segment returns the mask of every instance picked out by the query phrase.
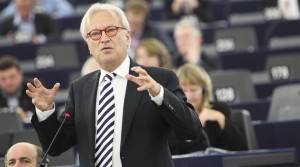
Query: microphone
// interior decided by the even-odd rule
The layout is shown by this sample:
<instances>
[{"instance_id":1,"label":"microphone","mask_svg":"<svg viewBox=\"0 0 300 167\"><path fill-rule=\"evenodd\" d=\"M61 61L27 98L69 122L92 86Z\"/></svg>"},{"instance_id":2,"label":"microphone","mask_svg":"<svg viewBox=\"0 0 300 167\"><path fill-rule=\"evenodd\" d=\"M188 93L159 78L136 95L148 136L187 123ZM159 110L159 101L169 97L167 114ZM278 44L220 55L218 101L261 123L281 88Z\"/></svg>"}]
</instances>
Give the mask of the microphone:
<instances>
[{"instance_id":1,"label":"microphone","mask_svg":"<svg viewBox=\"0 0 300 167\"><path fill-rule=\"evenodd\" d=\"M54 142L64 123L67 117L68 117L69 119L70 115L67 111L64 116L64 118L59 127L49 146L48 147L48 148L44 154L44 155L40 163L39 162L39 167L42 165L46 158L50 149L52 146L52 145Z\"/></svg>"},{"instance_id":2,"label":"microphone","mask_svg":"<svg viewBox=\"0 0 300 167\"><path fill-rule=\"evenodd\" d=\"M204 136L205 140L207 144L207 149L206 147L205 153L208 154L215 152L220 153L225 153L229 151L223 149L212 147L208 136L206 131L202 128L202 133Z\"/></svg>"},{"instance_id":3,"label":"microphone","mask_svg":"<svg viewBox=\"0 0 300 167\"><path fill-rule=\"evenodd\" d=\"M269 41L273 33L276 29L279 24L280 24L282 20L280 19L275 19L277 20L272 20L270 24L266 29L264 34L263 35L263 47L266 47L267 48L269 44Z\"/></svg>"}]
</instances>

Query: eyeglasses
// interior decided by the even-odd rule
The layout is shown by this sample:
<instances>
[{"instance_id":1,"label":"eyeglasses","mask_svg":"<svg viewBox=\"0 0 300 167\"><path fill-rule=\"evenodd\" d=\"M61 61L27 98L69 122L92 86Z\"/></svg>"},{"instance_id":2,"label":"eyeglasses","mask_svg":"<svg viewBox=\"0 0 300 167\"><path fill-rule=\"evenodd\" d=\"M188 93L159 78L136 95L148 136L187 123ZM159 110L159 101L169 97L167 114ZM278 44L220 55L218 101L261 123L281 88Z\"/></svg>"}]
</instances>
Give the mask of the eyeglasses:
<instances>
[{"instance_id":1,"label":"eyeglasses","mask_svg":"<svg viewBox=\"0 0 300 167\"><path fill-rule=\"evenodd\" d=\"M102 34L103 30L108 37L112 37L116 36L117 33L119 29L123 29L125 30L127 29L123 27L109 26L109 27L104 28L106 29L99 30L101 29L97 29L91 30L88 34L87 32L87 37L89 37L93 40L95 40L95 41L100 39L102 36Z\"/></svg>"}]
</instances>

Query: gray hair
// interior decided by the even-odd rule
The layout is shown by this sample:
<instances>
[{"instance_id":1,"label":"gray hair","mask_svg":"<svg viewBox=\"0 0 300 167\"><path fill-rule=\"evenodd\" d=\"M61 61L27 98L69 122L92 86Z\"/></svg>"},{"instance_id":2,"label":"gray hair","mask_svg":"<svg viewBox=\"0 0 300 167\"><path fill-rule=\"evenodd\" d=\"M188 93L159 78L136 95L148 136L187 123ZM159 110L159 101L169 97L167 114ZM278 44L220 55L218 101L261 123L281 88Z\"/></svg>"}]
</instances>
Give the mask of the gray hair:
<instances>
[{"instance_id":1,"label":"gray hair","mask_svg":"<svg viewBox=\"0 0 300 167\"><path fill-rule=\"evenodd\" d=\"M130 28L129 23L123 11L118 7L114 6L110 4L108 4L94 3L87 11L83 17L82 22L81 20L80 30L82 37L85 40L87 40L87 28L90 24L90 19L91 15L97 12L103 11L107 11L112 13L112 14L117 16L119 17L121 22L126 29L126 30L130 31Z\"/></svg>"},{"instance_id":2,"label":"gray hair","mask_svg":"<svg viewBox=\"0 0 300 167\"><path fill-rule=\"evenodd\" d=\"M187 15L189 16L185 16L181 18L179 22L176 23L174 31L175 32L180 28L185 27L189 27L194 28L196 33L198 34L196 35L202 36L202 32L201 29L200 24L196 16L194 15Z\"/></svg>"}]
</instances>

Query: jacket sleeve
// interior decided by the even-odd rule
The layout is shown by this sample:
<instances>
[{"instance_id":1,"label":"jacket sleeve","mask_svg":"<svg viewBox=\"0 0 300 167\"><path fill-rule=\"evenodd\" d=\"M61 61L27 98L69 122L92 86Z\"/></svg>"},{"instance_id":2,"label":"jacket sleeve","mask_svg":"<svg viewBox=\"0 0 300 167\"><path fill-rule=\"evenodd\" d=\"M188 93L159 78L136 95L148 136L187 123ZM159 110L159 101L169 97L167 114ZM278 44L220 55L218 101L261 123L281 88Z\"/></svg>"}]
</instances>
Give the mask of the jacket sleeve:
<instances>
[{"instance_id":1,"label":"jacket sleeve","mask_svg":"<svg viewBox=\"0 0 300 167\"><path fill-rule=\"evenodd\" d=\"M70 117L66 117L66 119L55 139L48 154L52 156L57 156L66 151L75 145L77 141L76 140L76 134L74 122L75 113L74 108L72 104L74 104L72 98L73 97L72 84L69 91L69 95L67 105L64 112L61 115L59 119L57 114L58 110L57 107L55 112L50 117L45 120L41 122L39 122L36 114L35 112L31 120L34 127L37 132L40 142L44 150L47 150L49 147L51 142L59 128L63 119L65 118L65 112L68 112L70 115Z\"/></svg>"},{"instance_id":2,"label":"jacket sleeve","mask_svg":"<svg viewBox=\"0 0 300 167\"><path fill-rule=\"evenodd\" d=\"M168 71L162 74L165 76L162 76L163 80L160 84L164 87L164 93L163 102L161 106L160 105L161 114L170 125L177 135L182 139L189 140L193 139L198 136L201 132L202 127L199 119L197 114L189 103L186 102L186 97L184 93L179 84L178 78L175 73L171 71Z\"/></svg>"}]
</instances>

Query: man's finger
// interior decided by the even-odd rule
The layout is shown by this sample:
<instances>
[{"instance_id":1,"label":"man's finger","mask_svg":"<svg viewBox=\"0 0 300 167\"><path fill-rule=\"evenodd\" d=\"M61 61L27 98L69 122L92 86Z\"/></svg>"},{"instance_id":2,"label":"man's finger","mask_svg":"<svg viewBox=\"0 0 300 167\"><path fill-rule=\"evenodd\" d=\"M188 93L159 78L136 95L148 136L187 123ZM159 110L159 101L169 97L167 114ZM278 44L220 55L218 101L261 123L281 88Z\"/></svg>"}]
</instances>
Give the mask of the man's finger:
<instances>
[{"instance_id":1,"label":"man's finger","mask_svg":"<svg viewBox=\"0 0 300 167\"><path fill-rule=\"evenodd\" d=\"M131 70L137 72L135 73L139 73L141 75L148 75L146 71L140 67L138 66L134 66L136 67L132 67Z\"/></svg>"},{"instance_id":2,"label":"man's finger","mask_svg":"<svg viewBox=\"0 0 300 167\"><path fill-rule=\"evenodd\" d=\"M138 83L138 81L137 77L133 76L134 75L127 74L125 77L129 80L133 82Z\"/></svg>"},{"instance_id":3,"label":"man's finger","mask_svg":"<svg viewBox=\"0 0 300 167\"><path fill-rule=\"evenodd\" d=\"M36 89L31 83L27 83L27 87L29 91L34 92L36 91Z\"/></svg>"},{"instance_id":4,"label":"man's finger","mask_svg":"<svg viewBox=\"0 0 300 167\"><path fill-rule=\"evenodd\" d=\"M34 78L34 81L33 79L35 87L37 88L41 88L43 86L41 82L36 78Z\"/></svg>"},{"instance_id":5,"label":"man's finger","mask_svg":"<svg viewBox=\"0 0 300 167\"><path fill-rule=\"evenodd\" d=\"M33 98L34 96L34 95L31 91L27 90L26 89L26 93L29 97Z\"/></svg>"},{"instance_id":6,"label":"man's finger","mask_svg":"<svg viewBox=\"0 0 300 167\"><path fill-rule=\"evenodd\" d=\"M55 93L59 90L60 86L60 83L56 83L53 87L52 89Z\"/></svg>"}]
</instances>

